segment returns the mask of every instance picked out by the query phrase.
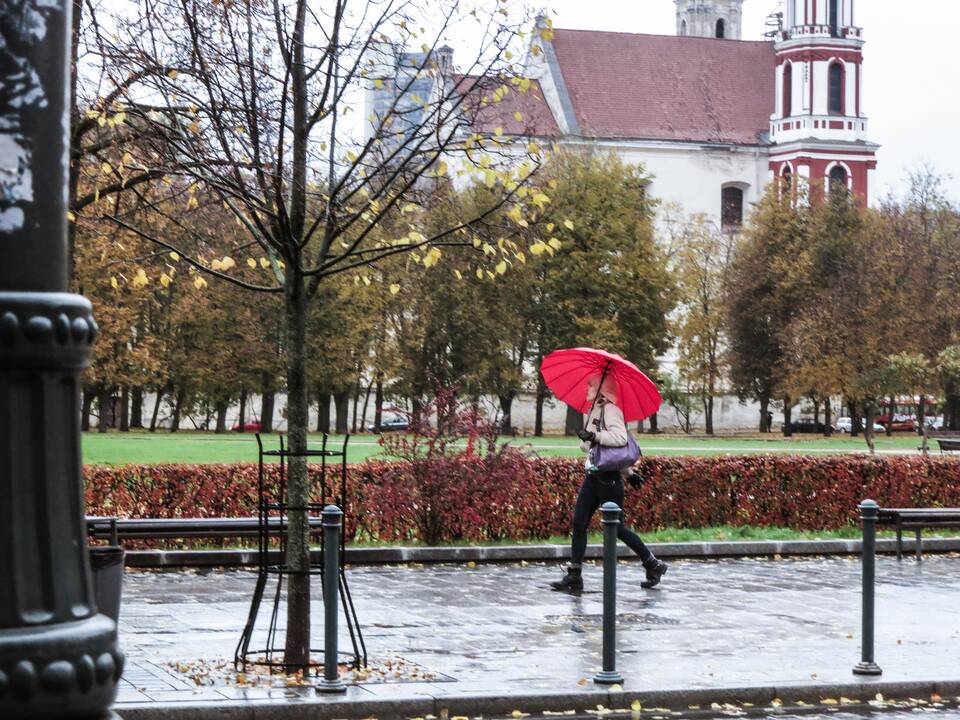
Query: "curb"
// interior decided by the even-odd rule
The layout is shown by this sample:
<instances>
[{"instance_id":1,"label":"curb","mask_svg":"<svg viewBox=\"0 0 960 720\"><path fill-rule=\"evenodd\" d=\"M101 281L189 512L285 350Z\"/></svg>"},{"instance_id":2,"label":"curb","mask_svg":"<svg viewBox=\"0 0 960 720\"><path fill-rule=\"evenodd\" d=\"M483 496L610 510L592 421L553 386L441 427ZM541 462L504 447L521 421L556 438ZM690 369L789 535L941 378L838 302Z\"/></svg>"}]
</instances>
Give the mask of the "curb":
<instances>
[{"instance_id":1,"label":"curb","mask_svg":"<svg viewBox=\"0 0 960 720\"><path fill-rule=\"evenodd\" d=\"M768 706L776 697L783 701L784 707L801 702L817 705L823 698L847 697L861 704L881 692L887 699L930 696L935 693L944 696L960 694L960 680L930 681L863 681L863 682L718 688L675 689L636 692L603 690L509 694L463 694L404 696L393 698L364 697L362 688L350 688L360 696L356 699L318 697L294 701L213 701L189 703L133 703L113 708L126 720L301 720L325 718L376 718L380 720L396 720L432 716L442 718L489 716L509 716L516 710L538 717L544 711L557 712L575 710L581 714L595 714L598 705L615 710L628 708L635 699L645 706L687 711L690 705L709 706L713 703L749 703L756 707Z\"/></svg>"},{"instance_id":2,"label":"curb","mask_svg":"<svg viewBox=\"0 0 960 720\"><path fill-rule=\"evenodd\" d=\"M407 547L345 548L345 564L360 565L455 563L505 563L525 561L563 561L570 557L570 545L513 545L497 546ZM708 559L754 557L843 555L861 555L861 540L824 540L750 541L654 543L648 545L656 556L665 559ZM234 549L230 550L127 550L125 563L128 568L255 566L259 563L256 549ZM960 552L960 537L927 539L922 542L923 551L929 553ZM896 541L890 537L876 540L877 553L893 555L896 551ZM602 559L602 544L594 544L587 547L587 559ZM915 539L904 538L903 547L905 557L914 553L916 545ZM618 546L618 558L633 558L632 552L624 546ZM319 562L322 556L314 550L314 560Z\"/></svg>"}]
</instances>

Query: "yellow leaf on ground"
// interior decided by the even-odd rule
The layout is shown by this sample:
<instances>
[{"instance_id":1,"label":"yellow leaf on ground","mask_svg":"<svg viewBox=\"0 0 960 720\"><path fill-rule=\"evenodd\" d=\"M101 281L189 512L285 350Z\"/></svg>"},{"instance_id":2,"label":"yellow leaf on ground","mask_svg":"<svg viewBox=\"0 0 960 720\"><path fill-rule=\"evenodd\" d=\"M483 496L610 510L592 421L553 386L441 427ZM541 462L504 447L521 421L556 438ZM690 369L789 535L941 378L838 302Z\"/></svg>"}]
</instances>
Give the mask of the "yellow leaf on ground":
<instances>
[{"instance_id":1,"label":"yellow leaf on ground","mask_svg":"<svg viewBox=\"0 0 960 720\"><path fill-rule=\"evenodd\" d=\"M260 264L263 269L268 269L271 265L270 261L266 258L261 258L260 260Z\"/></svg>"},{"instance_id":2,"label":"yellow leaf on ground","mask_svg":"<svg viewBox=\"0 0 960 720\"><path fill-rule=\"evenodd\" d=\"M567 219L565 220L564 221L564 225L567 229L572 230L575 228L574 224L571 220Z\"/></svg>"},{"instance_id":3,"label":"yellow leaf on ground","mask_svg":"<svg viewBox=\"0 0 960 720\"><path fill-rule=\"evenodd\" d=\"M506 261L502 261L496 265L496 272L501 275L505 274L507 269L507 265Z\"/></svg>"},{"instance_id":4,"label":"yellow leaf on ground","mask_svg":"<svg viewBox=\"0 0 960 720\"><path fill-rule=\"evenodd\" d=\"M389 290L392 295L396 295L400 290L400 285L395 283L390 285Z\"/></svg>"},{"instance_id":5,"label":"yellow leaf on ground","mask_svg":"<svg viewBox=\"0 0 960 720\"><path fill-rule=\"evenodd\" d=\"M514 117L516 121L521 122L523 119L522 112L521 114L518 110L514 113Z\"/></svg>"},{"instance_id":6,"label":"yellow leaf on ground","mask_svg":"<svg viewBox=\"0 0 960 720\"><path fill-rule=\"evenodd\" d=\"M196 289L201 289L207 286L207 283L205 279L201 277L197 277L194 281L194 285Z\"/></svg>"},{"instance_id":7,"label":"yellow leaf on ground","mask_svg":"<svg viewBox=\"0 0 960 720\"><path fill-rule=\"evenodd\" d=\"M178 253L174 251L169 252L169 257L175 262L179 261L180 257Z\"/></svg>"},{"instance_id":8,"label":"yellow leaf on ground","mask_svg":"<svg viewBox=\"0 0 960 720\"><path fill-rule=\"evenodd\" d=\"M111 280L111 285L113 289L117 289L119 288L119 284L116 277L112 275Z\"/></svg>"},{"instance_id":9,"label":"yellow leaf on ground","mask_svg":"<svg viewBox=\"0 0 960 720\"><path fill-rule=\"evenodd\" d=\"M256 268L257 264L256 260L253 258L248 258L246 262L249 267L252 268Z\"/></svg>"}]
</instances>

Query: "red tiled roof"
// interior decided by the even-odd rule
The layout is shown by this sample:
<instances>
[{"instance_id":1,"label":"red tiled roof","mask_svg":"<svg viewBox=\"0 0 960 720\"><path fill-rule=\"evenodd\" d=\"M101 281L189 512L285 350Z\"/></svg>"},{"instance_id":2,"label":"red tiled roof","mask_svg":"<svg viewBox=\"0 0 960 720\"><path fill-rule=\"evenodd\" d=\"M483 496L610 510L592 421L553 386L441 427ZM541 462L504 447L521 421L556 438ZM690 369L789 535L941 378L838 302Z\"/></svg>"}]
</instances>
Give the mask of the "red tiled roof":
<instances>
[{"instance_id":1,"label":"red tiled roof","mask_svg":"<svg viewBox=\"0 0 960 720\"><path fill-rule=\"evenodd\" d=\"M758 143L758 134L767 131L775 102L775 61L772 43L701 38L555 29L553 45L565 84L573 105L581 135L591 137L630 138L749 144Z\"/></svg>"},{"instance_id":2,"label":"red tiled roof","mask_svg":"<svg viewBox=\"0 0 960 720\"><path fill-rule=\"evenodd\" d=\"M555 136L561 133L545 99L539 82L532 79L526 92L521 92L517 86L494 79L471 75L454 77L458 92L469 95L464 103L467 113L474 114L472 125L476 132L493 134L497 128L502 128L504 135ZM496 90L504 85L509 88L499 103L494 103L490 99L485 106L482 102L484 97L491 98ZM515 112L520 112L521 119L517 120Z\"/></svg>"}]
</instances>

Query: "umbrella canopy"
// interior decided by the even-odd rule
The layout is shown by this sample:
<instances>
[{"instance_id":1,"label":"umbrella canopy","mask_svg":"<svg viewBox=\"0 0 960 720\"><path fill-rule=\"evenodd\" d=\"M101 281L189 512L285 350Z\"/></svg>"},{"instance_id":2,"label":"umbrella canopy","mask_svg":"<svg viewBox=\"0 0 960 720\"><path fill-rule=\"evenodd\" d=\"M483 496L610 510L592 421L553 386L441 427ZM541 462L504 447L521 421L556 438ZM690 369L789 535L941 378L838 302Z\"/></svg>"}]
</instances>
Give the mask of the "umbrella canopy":
<instances>
[{"instance_id":1,"label":"umbrella canopy","mask_svg":"<svg viewBox=\"0 0 960 720\"><path fill-rule=\"evenodd\" d=\"M661 397L654 383L636 366L621 356L601 350L589 348L571 348L554 351L545 357L541 365L541 372L547 386L557 398L583 413L589 412L592 403L587 396L588 383L593 378L599 379L603 376L603 388L615 388L615 403L624 414L625 422L643 419L655 413L661 405Z\"/></svg>"}]
</instances>

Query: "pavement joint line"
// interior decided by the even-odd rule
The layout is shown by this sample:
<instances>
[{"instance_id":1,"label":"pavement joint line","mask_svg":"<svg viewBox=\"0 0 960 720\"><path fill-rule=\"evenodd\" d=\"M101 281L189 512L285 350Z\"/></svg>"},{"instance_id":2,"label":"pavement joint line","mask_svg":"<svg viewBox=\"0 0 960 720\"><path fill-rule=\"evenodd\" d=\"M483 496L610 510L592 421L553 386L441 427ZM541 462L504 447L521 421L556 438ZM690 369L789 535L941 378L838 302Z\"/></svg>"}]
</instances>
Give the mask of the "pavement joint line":
<instances>
[{"instance_id":1,"label":"pavement joint line","mask_svg":"<svg viewBox=\"0 0 960 720\"><path fill-rule=\"evenodd\" d=\"M936 680L900 680L866 679L844 683L809 683L793 685L771 684L722 688L682 688L659 690L608 690L550 691L534 693L485 694L481 693L434 695L428 693L405 697L348 699L341 697L319 697L292 701L266 700L244 700L181 702L122 703L112 708L125 720L316 720L338 718L376 718L380 720L404 720L432 715L438 718L461 716L510 716L515 709L537 718L542 711L558 712L572 709L584 714L595 713L598 705L611 710L628 708L635 699L645 707L660 707L687 712L690 705L709 706L713 703L752 704L754 709L769 705L775 699L781 700L785 708L800 702L816 706L824 698L847 697L856 701L869 701L879 692L887 701L929 697L935 693L944 697L960 695L960 679ZM355 692L364 690L360 686L350 689Z\"/></svg>"},{"instance_id":2,"label":"pavement joint line","mask_svg":"<svg viewBox=\"0 0 960 720\"><path fill-rule=\"evenodd\" d=\"M376 565L451 563L512 563L524 561L562 561L569 558L570 546L549 544L528 545L411 547L397 546L362 548L346 547L346 564L353 566ZM862 542L858 539L811 540L760 540L654 543L648 544L656 556L665 559L706 559L760 557L789 557L847 555L860 555ZM126 567L135 568L255 566L258 562L258 551L254 548L222 550L127 550L125 561ZM960 552L960 537L945 538L925 538L922 542L923 552L928 554ZM896 541L890 537L876 540L877 553L887 555L896 553ZM913 562L916 540L905 536L903 543L905 561ZM602 544L591 544L587 550L587 559L601 559ZM618 558L629 559L635 557L627 547L618 546Z\"/></svg>"}]
</instances>

